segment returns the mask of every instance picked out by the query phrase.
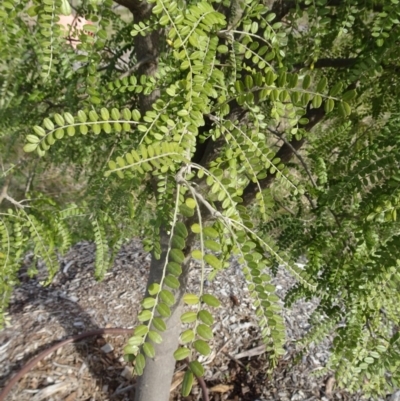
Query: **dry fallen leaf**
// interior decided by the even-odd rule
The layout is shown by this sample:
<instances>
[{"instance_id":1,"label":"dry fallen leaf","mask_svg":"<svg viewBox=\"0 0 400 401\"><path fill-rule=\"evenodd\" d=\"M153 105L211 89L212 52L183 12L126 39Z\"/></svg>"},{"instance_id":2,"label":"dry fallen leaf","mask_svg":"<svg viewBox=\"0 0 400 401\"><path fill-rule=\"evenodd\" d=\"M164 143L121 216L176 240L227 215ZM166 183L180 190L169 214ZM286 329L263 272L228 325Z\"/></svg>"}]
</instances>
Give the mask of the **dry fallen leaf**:
<instances>
[{"instance_id":1,"label":"dry fallen leaf","mask_svg":"<svg viewBox=\"0 0 400 401\"><path fill-rule=\"evenodd\" d=\"M326 396L331 397L334 384L335 384L335 378L332 376L328 378L326 382L325 392Z\"/></svg>"},{"instance_id":2,"label":"dry fallen leaf","mask_svg":"<svg viewBox=\"0 0 400 401\"><path fill-rule=\"evenodd\" d=\"M234 387L233 385L229 385L219 384L209 389L209 391L214 392L225 393L233 389Z\"/></svg>"},{"instance_id":3,"label":"dry fallen leaf","mask_svg":"<svg viewBox=\"0 0 400 401\"><path fill-rule=\"evenodd\" d=\"M77 392L75 391L73 392L66 397L64 401L75 401L77 397Z\"/></svg>"},{"instance_id":4,"label":"dry fallen leaf","mask_svg":"<svg viewBox=\"0 0 400 401\"><path fill-rule=\"evenodd\" d=\"M176 388L182 383L184 374L186 372L181 371L179 372L178 372L174 375L172 383L170 389L171 392Z\"/></svg>"},{"instance_id":5,"label":"dry fallen leaf","mask_svg":"<svg viewBox=\"0 0 400 401\"><path fill-rule=\"evenodd\" d=\"M257 356L263 354L266 350L265 344L260 346L256 347L246 351L240 353L235 355L234 358L237 359L241 359L246 357L250 357Z\"/></svg>"},{"instance_id":6,"label":"dry fallen leaf","mask_svg":"<svg viewBox=\"0 0 400 401\"><path fill-rule=\"evenodd\" d=\"M53 395L54 395L59 392L64 391L68 389L74 389L77 387L77 383L68 380L63 382L62 382L51 385L48 386L38 392L32 399L32 401L40 401Z\"/></svg>"}]
</instances>

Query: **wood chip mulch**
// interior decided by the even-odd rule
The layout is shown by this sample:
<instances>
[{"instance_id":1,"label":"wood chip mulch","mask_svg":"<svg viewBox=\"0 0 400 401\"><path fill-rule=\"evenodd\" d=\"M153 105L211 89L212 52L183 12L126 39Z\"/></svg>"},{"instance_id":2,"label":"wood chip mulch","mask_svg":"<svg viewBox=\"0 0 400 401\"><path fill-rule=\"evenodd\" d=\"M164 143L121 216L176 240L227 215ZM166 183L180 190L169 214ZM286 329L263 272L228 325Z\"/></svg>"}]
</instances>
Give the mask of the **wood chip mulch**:
<instances>
[{"instance_id":1,"label":"wood chip mulch","mask_svg":"<svg viewBox=\"0 0 400 401\"><path fill-rule=\"evenodd\" d=\"M20 272L21 285L14 290L8 314L9 326L0 332L0 389L26 362L51 345L63 339L92 329L114 327L130 328L135 325L140 301L144 293L150 262L150 255L143 251L140 241L134 240L122 248L112 268L101 283L94 279L94 245L86 242L77 244L61 259L61 267L50 287L45 287L41 284L45 277L45 268L39 264L39 275L31 280L25 269ZM329 340L314 348L311 353L298 364L293 364L297 355L294 342L310 329L307 320L317 303L298 302L291 311L285 311L285 319L287 326L287 352L272 375L268 374L268 357L264 352L256 317L239 265L233 260L231 267L223 272L211 283L207 283L207 291L217 296L224 305L215 312L214 337L211 356L201 359L206 368L205 380L210 393L210 401L296 401L365 400L361 394L351 395L344 391L336 389L332 374L318 378L313 375L324 366L329 355ZM132 367L123 360L123 348L128 336L104 336L84 340L64 347L50 355L25 376L14 388L6 400L31 401L124 401L133 400L135 379L132 375ZM200 388L196 383L189 397L181 398L180 387L183 377L183 367L178 364L172 381L170 401L198 401L202 399ZM294 284L294 280L283 268L274 280L281 297ZM193 292L198 287L200 278L198 269L194 268L191 274L190 287Z\"/></svg>"}]
</instances>

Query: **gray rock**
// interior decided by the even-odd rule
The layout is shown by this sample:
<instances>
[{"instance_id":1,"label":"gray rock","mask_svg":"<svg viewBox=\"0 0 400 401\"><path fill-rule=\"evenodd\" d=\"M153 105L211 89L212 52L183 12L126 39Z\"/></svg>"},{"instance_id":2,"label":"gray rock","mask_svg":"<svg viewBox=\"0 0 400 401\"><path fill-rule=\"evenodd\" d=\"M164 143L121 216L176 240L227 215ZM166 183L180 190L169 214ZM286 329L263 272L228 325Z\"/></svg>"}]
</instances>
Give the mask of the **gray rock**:
<instances>
[{"instance_id":1,"label":"gray rock","mask_svg":"<svg viewBox=\"0 0 400 401\"><path fill-rule=\"evenodd\" d=\"M122 370L121 375L121 376L128 380L129 380L133 377L132 374L132 369L131 369L127 366Z\"/></svg>"},{"instance_id":2,"label":"gray rock","mask_svg":"<svg viewBox=\"0 0 400 401\"><path fill-rule=\"evenodd\" d=\"M392 394L389 400L390 401L400 401L400 390L397 390L396 392Z\"/></svg>"},{"instance_id":3,"label":"gray rock","mask_svg":"<svg viewBox=\"0 0 400 401\"><path fill-rule=\"evenodd\" d=\"M108 343L106 344L102 347L101 346L101 350L105 353L108 353L113 351L114 349L112 345Z\"/></svg>"}]
</instances>

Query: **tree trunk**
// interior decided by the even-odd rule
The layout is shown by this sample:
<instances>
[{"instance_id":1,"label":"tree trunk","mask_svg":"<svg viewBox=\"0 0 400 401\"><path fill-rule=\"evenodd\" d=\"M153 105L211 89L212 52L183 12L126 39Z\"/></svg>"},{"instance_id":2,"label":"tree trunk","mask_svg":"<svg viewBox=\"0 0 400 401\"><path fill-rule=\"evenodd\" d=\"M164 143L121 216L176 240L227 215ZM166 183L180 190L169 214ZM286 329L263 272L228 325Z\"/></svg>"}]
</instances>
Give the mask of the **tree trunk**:
<instances>
[{"instance_id":1,"label":"tree trunk","mask_svg":"<svg viewBox=\"0 0 400 401\"><path fill-rule=\"evenodd\" d=\"M169 401L170 388L175 366L174 352L178 347L181 328L180 318L183 307L182 298L185 291L189 266L189 257L187 257L182 266L181 287L175 294L176 303L171 309L171 315L168 319L164 319L167 329L162 333L163 343L154 345L155 355L154 359L146 358L146 364L142 376L138 377L134 401ZM141 64L138 71L138 75L152 76L157 72L158 66L159 46L161 31L154 31L144 37L139 35L135 37L134 42L137 61ZM162 227L160 233L161 257L158 261L153 255L151 262L150 271L147 287L154 282L160 283L163 274L163 270L170 237ZM117 0L117 3L127 7L133 15L135 23L144 21L151 16L153 5L141 0ZM149 95L140 94L139 101L140 110L142 114L151 109L152 104L156 101L160 93L158 88Z\"/></svg>"},{"instance_id":2,"label":"tree trunk","mask_svg":"<svg viewBox=\"0 0 400 401\"><path fill-rule=\"evenodd\" d=\"M154 359L146 358L146 364L143 375L138 378L135 395L135 401L169 401L170 388L176 362L173 355L179 344L179 336L181 332L181 324L180 319L183 309L183 304L182 299L186 288L190 264L190 251L194 236L190 234L187 239L187 246L185 250L186 258L182 265L182 274L179 279L181 284L179 290L175 292L176 303L171 309L171 316L164 320L168 329L161 334L164 341L160 344L153 344L156 352ZM150 272L147 287L154 282L159 283L162 277L165 260L169 242L169 236L165 230L161 229L160 236L160 243L162 252L160 260L156 260L153 255L151 263Z\"/></svg>"},{"instance_id":3,"label":"tree trunk","mask_svg":"<svg viewBox=\"0 0 400 401\"><path fill-rule=\"evenodd\" d=\"M156 355L154 359L146 358L146 364L143 375L138 378L135 395L135 401L169 401L171 383L175 367L175 360L173 356L174 351L178 348L179 336L181 329L180 317L183 307L181 299L173 311L170 318L166 320L167 330L161 334L163 338L163 342L160 345L154 344ZM159 261L155 261L152 266L162 263L162 259Z\"/></svg>"}]
</instances>

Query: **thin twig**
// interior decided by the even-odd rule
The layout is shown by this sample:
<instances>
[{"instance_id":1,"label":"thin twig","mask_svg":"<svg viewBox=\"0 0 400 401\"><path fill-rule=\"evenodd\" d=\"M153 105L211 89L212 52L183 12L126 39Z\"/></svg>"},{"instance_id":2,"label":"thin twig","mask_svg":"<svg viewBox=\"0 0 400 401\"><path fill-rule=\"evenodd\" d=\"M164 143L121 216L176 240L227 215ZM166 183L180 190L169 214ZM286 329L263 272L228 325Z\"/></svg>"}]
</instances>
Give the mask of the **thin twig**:
<instances>
[{"instance_id":1,"label":"thin twig","mask_svg":"<svg viewBox=\"0 0 400 401\"><path fill-rule=\"evenodd\" d=\"M150 61L155 61L154 57L150 56L144 58L138 62L130 69L120 76L119 78L122 79L128 76L137 70L143 65L152 62Z\"/></svg>"},{"instance_id":2,"label":"thin twig","mask_svg":"<svg viewBox=\"0 0 400 401\"><path fill-rule=\"evenodd\" d=\"M239 365L243 368L246 369L246 366L240 361L234 357L231 356L228 352L222 351L223 356L224 355L230 359L234 362Z\"/></svg>"},{"instance_id":3,"label":"thin twig","mask_svg":"<svg viewBox=\"0 0 400 401\"><path fill-rule=\"evenodd\" d=\"M111 398L113 398L119 395L127 392L135 388L136 386L136 384L132 384L134 385L130 385L115 391L111 396Z\"/></svg>"},{"instance_id":4,"label":"thin twig","mask_svg":"<svg viewBox=\"0 0 400 401\"><path fill-rule=\"evenodd\" d=\"M4 184L2 189L0 193L0 205L5 198L6 198L7 194L8 187L10 183L11 177L9 177L11 176L7 177Z\"/></svg>"},{"instance_id":5,"label":"thin twig","mask_svg":"<svg viewBox=\"0 0 400 401\"><path fill-rule=\"evenodd\" d=\"M299 160L310 179L310 180L315 188L317 188L318 187L314 179L311 174L307 165L303 158L291 144L291 143L284 138L284 136L275 131L270 128L267 128L269 131L279 138L290 148L293 153L298 159Z\"/></svg>"},{"instance_id":6,"label":"thin twig","mask_svg":"<svg viewBox=\"0 0 400 401\"><path fill-rule=\"evenodd\" d=\"M205 382L203 378L200 376L195 375L202 390L203 396L203 401L209 401L208 390ZM188 357L184 360L188 367L189 367L190 362Z\"/></svg>"},{"instance_id":7,"label":"thin twig","mask_svg":"<svg viewBox=\"0 0 400 401\"><path fill-rule=\"evenodd\" d=\"M2 189L0 193L0 204L1 204L3 200L7 200L19 208L23 209L24 207L21 203L15 200L15 199L8 195L8 188L11 181L11 176L7 177Z\"/></svg>"}]
</instances>

